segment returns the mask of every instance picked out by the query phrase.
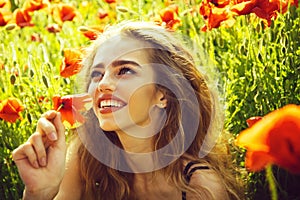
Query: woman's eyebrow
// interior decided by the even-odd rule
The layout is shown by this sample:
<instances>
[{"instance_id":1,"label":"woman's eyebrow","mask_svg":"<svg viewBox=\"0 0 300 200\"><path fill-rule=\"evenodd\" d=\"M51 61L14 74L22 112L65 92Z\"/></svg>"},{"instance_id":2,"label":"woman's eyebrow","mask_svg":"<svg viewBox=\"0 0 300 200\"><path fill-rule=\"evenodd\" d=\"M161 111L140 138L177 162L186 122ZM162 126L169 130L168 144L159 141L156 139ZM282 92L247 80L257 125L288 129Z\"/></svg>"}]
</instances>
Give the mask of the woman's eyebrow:
<instances>
[{"instance_id":1,"label":"woman's eyebrow","mask_svg":"<svg viewBox=\"0 0 300 200\"><path fill-rule=\"evenodd\" d=\"M115 60L117 61L113 61L111 65L113 67L115 67L128 64L131 65L138 66L136 67L141 67L137 62L129 60ZM93 66L91 67L94 68L105 68L103 63L99 63Z\"/></svg>"},{"instance_id":2,"label":"woman's eyebrow","mask_svg":"<svg viewBox=\"0 0 300 200\"><path fill-rule=\"evenodd\" d=\"M94 68L104 68L104 64L103 63L99 63L93 66L91 67Z\"/></svg>"},{"instance_id":3,"label":"woman's eyebrow","mask_svg":"<svg viewBox=\"0 0 300 200\"><path fill-rule=\"evenodd\" d=\"M113 61L111 65L113 66L111 67L114 67L128 64L131 65L138 66L136 67L141 67L137 62L130 60L115 60L117 61Z\"/></svg>"}]
</instances>

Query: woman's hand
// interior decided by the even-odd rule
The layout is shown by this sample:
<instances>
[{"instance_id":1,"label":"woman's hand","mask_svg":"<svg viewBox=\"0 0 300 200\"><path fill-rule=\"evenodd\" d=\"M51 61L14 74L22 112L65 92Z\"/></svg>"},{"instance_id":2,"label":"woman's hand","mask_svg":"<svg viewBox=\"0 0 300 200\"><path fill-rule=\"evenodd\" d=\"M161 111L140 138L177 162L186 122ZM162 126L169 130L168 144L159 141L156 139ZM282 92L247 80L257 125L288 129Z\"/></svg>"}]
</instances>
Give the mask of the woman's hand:
<instances>
[{"instance_id":1,"label":"woman's hand","mask_svg":"<svg viewBox=\"0 0 300 200\"><path fill-rule=\"evenodd\" d=\"M13 159L17 166L20 176L25 184L24 199L53 199L58 191L60 183L64 175L65 165L66 144L65 139L65 129L62 123L60 113L52 110L43 114L42 117L38 120L36 132L30 136L27 142L21 145L13 151Z\"/></svg>"}]
</instances>

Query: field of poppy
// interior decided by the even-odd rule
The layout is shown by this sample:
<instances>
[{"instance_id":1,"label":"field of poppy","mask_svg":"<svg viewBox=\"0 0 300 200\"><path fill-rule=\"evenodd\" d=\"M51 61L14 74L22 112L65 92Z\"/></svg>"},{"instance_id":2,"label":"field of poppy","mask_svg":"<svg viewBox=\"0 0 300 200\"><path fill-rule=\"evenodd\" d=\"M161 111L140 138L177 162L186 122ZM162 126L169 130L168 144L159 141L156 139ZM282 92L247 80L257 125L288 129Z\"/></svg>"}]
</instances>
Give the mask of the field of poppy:
<instances>
[{"instance_id":1,"label":"field of poppy","mask_svg":"<svg viewBox=\"0 0 300 200\"><path fill-rule=\"evenodd\" d=\"M219 89L225 109L225 130L237 138L234 146L234 141L228 141L232 146L232 154L242 173L239 178L243 180L247 187L245 192L248 199L300 199L300 51L300 9L298 0L186 0L182 1L162 0L149 1L109 0L74 1L62 0L0 0L0 144L0 196L4 199L21 199L23 186L11 157L12 151L29 137L34 132L36 123L41 114L51 108L64 113L67 128L76 125L75 121L84 122L80 115L74 118L72 113L84 108L77 105L77 101L89 102L88 97L73 95L76 90L77 74L81 68L80 62L84 54L84 48L102 32L105 26L126 20L135 20L152 21L166 28L179 33L196 44L201 69L212 77L214 87Z\"/></svg>"}]
</instances>

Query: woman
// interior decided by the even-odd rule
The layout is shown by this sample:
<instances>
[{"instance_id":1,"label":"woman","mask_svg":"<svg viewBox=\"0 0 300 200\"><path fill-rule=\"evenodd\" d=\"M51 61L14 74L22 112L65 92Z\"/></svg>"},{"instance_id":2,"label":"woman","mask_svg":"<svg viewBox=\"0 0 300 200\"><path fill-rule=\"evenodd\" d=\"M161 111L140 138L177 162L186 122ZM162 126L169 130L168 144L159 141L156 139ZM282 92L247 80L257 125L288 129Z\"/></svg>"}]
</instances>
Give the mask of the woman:
<instances>
[{"instance_id":1,"label":"woman","mask_svg":"<svg viewBox=\"0 0 300 200\"><path fill-rule=\"evenodd\" d=\"M192 55L186 50L173 33L149 23L128 22L107 29L87 51L87 56L84 62L85 85L86 91L93 97L93 108L86 113L87 122L77 129L69 144L67 156L64 129L59 112L53 111L45 112L38 122L36 132L27 141L13 152L13 157L25 186L23 199L169 199L240 199L240 188L228 165L226 151L217 148L214 129L216 121L214 98L203 77L196 68Z\"/></svg>"}]
</instances>

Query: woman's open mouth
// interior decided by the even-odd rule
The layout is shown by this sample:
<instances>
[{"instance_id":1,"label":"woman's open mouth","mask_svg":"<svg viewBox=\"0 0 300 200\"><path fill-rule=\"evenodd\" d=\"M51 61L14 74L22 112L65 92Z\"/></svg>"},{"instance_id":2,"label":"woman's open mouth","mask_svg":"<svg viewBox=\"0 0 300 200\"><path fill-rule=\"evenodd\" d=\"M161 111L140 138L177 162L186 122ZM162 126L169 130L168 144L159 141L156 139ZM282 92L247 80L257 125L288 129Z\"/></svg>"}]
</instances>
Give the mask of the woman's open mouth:
<instances>
[{"instance_id":1,"label":"woman's open mouth","mask_svg":"<svg viewBox=\"0 0 300 200\"><path fill-rule=\"evenodd\" d=\"M122 108L126 105L126 103L119 99L111 95L104 95L102 96L101 96L98 102L98 106L101 114L105 114L109 113L114 112Z\"/></svg>"}]
</instances>

